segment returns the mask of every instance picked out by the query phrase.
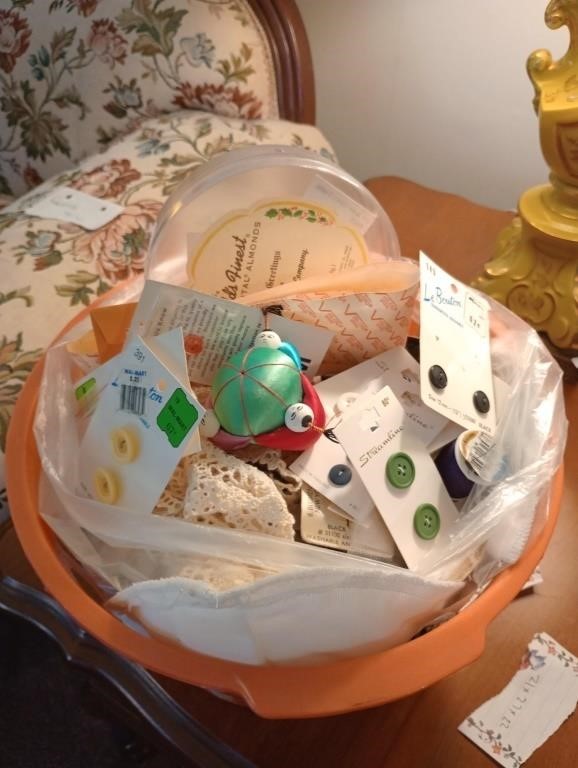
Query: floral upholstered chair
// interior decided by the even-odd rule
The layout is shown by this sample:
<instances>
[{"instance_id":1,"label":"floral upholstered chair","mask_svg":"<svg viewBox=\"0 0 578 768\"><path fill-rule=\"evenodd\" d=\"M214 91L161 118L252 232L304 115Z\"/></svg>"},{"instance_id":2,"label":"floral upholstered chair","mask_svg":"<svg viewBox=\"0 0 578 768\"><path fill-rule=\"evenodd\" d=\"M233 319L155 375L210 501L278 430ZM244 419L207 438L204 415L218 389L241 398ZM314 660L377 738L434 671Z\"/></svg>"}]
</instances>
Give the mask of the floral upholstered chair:
<instances>
[{"instance_id":1,"label":"floral upholstered chair","mask_svg":"<svg viewBox=\"0 0 578 768\"><path fill-rule=\"evenodd\" d=\"M293 0L9 0L0 5L0 486L4 488L3 454L11 411L29 372L48 343L79 310L116 283L143 271L150 233L165 199L187 174L216 154L247 144L294 144L331 155L331 148L315 126L311 60L302 24ZM23 209L42 194L63 184L122 205L125 211L104 228L88 232L75 225L27 215Z\"/></svg>"}]
</instances>

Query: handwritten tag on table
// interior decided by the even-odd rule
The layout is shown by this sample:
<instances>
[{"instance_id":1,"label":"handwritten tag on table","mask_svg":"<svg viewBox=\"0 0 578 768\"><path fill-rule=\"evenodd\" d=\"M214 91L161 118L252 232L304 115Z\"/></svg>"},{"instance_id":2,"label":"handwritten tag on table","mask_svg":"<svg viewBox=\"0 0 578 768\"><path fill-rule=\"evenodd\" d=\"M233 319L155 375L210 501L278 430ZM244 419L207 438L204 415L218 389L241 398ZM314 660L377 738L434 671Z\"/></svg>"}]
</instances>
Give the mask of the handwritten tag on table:
<instances>
[{"instance_id":1,"label":"handwritten tag on table","mask_svg":"<svg viewBox=\"0 0 578 768\"><path fill-rule=\"evenodd\" d=\"M482 705L459 726L459 731L472 741L501 765L507 768L519 768L539 746L545 742L574 711L578 702L578 658L571 654L546 633L539 633L533 637L514 677L502 692Z\"/></svg>"}]
</instances>

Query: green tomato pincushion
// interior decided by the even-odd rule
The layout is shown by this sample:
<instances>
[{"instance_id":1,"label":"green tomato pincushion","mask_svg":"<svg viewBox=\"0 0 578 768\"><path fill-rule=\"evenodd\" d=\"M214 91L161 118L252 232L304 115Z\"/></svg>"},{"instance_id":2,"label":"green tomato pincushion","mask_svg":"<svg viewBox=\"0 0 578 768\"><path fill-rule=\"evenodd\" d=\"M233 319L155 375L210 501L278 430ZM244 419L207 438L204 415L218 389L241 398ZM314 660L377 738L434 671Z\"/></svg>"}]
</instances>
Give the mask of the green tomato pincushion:
<instances>
[{"instance_id":1,"label":"green tomato pincushion","mask_svg":"<svg viewBox=\"0 0 578 768\"><path fill-rule=\"evenodd\" d=\"M222 428L232 435L245 436L254 436L269 432L283 425L287 408L302 399L303 391L300 371L293 360L281 350L264 347L253 347L233 355L217 372L212 384L212 395L213 409Z\"/></svg>"}]
</instances>

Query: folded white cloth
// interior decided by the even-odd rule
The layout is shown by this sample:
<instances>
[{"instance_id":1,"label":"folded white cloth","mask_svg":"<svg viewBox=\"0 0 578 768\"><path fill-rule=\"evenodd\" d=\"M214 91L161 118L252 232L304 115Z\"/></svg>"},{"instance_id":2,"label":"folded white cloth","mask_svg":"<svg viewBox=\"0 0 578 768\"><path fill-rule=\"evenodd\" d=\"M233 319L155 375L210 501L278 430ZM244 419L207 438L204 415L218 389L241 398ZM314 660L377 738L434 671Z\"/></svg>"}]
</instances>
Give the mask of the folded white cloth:
<instances>
[{"instance_id":1,"label":"folded white cloth","mask_svg":"<svg viewBox=\"0 0 578 768\"><path fill-rule=\"evenodd\" d=\"M464 585L460 582L433 582L401 569L384 567L376 570L354 569L313 568L274 575L248 585L218 592L202 582L180 577L140 582L121 591L108 602L107 607L140 622L152 633L172 639L194 651L224 659L255 665L295 662L317 662L341 656L353 656L385 649L406 641L439 616Z\"/></svg>"}]
</instances>

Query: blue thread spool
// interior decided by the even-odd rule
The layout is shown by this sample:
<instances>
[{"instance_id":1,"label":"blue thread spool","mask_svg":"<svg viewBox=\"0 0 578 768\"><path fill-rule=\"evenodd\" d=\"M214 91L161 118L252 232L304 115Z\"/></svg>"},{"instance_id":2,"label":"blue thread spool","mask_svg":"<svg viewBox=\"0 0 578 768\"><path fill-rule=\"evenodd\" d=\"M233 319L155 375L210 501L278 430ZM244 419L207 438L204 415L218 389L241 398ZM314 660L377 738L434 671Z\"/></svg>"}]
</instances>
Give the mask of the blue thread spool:
<instances>
[{"instance_id":1,"label":"blue thread spool","mask_svg":"<svg viewBox=\"0 0 578 768\"><path fill-rule=\"evenodd\" d=\"M465 455L465 448L468 442L478 433L471 430L462 433L457 439L442 448L435 460L436 467L449 494L452 498L458 500L467 497L475 484L477 477L471 468L467 466Z\"/></svg>"}]
</instances>

